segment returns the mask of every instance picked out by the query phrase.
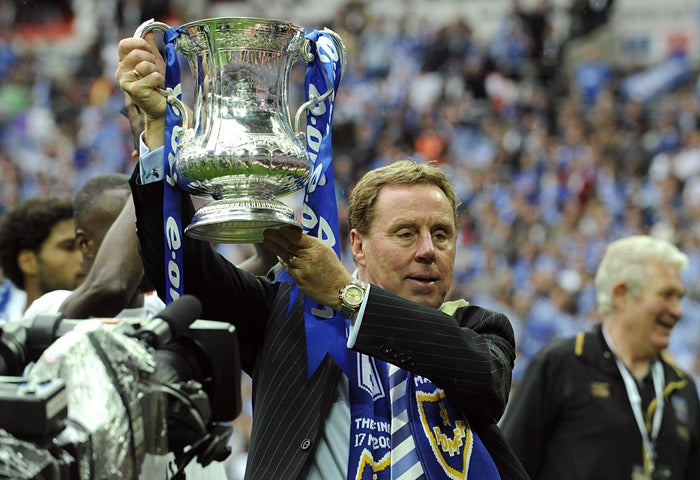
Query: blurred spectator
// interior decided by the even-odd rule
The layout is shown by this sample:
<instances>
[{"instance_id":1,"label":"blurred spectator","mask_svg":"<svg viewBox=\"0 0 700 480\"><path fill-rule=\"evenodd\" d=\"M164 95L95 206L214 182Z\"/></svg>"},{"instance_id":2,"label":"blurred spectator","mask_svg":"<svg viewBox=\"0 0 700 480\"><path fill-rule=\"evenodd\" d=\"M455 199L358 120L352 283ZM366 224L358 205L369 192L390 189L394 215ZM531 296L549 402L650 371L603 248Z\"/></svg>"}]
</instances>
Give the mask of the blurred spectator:
<instances>
[{"instance_id":1,"label":"blurred spectator","mask_svg":"<svg viewBox=\"0 0 700 480\"><path fill-rule=\"evenodd\" d=\"M589 107L595 105L598 97L604 89L612 87L613 73L611 66L600 58L600 54L596 45L589 45L585 50L583 59L576 69L573 77L575 90L581 95L581 100L584 105Z\"/></svg>"},{"instance_id":2,"label":"blurred spectator","mask_svg":"<svg viewBox=\"0 0 700 480\"><path fill-rule=\"evenodd\" d=\"M127 174L106 174L91 178L76 192L74 204L74 219L76 242L80 250L85 272L90 282L85 282L77 289L65 288L47 292L28 306L24 318L32 319L39 314L52 314L62 312L70 318L85 318L93 316L111 317L120 315L123 309L129 308L129 317L150 317L160 312L166 305L155 295L144 296L144 292L137 289L143 276L143 270L135 241L129 242L127 230L134 228L133 208L125 208L131 196ZM92 269L101 246L113 224L118 218L122 218L118 229L113 229L111 235L120 237L120 246L113 245L109 251L102 251L104 257L113 259L113 263L97 263L98 269ZM73 299L77 296L82 298L83 307L72 306L68 311L63 311L62 306L66 299ZM92 282L93 277L104 275L112 281L114 286L105 282ZM125 292L119 292L117 287L123 286ZM124 209L125 215L120 217Z\"/></svg>"},{"instance_id":3,"label":"blurred spectator","mask_svg":"<svg viewBox=\"0 0 700 480\"><path fill-rule=\"evenodd\" d=\"M18 310L6 312L8 321L20 320L16 313L21 315L32 302L46 293L59 289L73 290L82 282L85 276L80 252L77 248L73 220L73 209L71 200L45 197L22 200L4 213L0 219L0 266L5 276L17 287L26 292L26 303Z\"/></svg>"}]
</instances>

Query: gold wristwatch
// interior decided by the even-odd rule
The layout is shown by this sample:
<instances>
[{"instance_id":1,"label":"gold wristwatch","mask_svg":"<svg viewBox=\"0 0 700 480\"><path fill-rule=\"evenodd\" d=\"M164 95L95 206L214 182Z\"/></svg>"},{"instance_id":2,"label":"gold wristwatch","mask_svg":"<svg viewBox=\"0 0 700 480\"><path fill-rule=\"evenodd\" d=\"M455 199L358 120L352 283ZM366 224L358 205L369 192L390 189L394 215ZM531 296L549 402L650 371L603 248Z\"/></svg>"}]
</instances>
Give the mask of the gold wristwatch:
<instances>
[{"instance_id":1,"label":"gold wristwatch","mask_svg":"<svg viewBox=\"0 0 700 480\"><path fill-rule=\"evenodd\" d=\"M361 280L355 279L351 283L339 290L340 307L338 311L341 315L351 320L354 320L362 304L367 288L367 284Z\"/></svg>"}]
</instances>

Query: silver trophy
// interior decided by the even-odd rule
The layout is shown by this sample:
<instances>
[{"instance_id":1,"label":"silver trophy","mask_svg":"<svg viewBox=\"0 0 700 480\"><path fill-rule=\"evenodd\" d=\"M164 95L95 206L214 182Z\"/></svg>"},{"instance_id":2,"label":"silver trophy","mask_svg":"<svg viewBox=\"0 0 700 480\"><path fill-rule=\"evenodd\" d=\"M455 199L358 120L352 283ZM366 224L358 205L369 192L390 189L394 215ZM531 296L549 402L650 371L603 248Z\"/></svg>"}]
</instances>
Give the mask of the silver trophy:
<instances>
[{"instance_id":1,"label":"silver trophy","mask_svg":"<svg viewBox=\"0 0 700 480\"><path fill-rule=\"evenodd\" d=\"M288 103L288 85L291 69L300 58L309 63L314 60L302 28L289 22L257 18L222 18L194 21L178 27L182 33L175 41L176 50L187 59L195 88L191 123L186 108L172 93L163 91L169 101L182 115L181 124L178 128L179 146L174 166L179 187L195 195L213 199L198 210L185 232L195 239L229 243L261 243L263 230L284 225L298 225L293 209L278 199L301 189L309 175L310 165L305 146L305 138L299 127L301 114L333 93L333 84L328 82L328 91L300 106L295 115L293 128ZM138 27L134 36L143 37L151 30L166 31L171 27L167 24L150 20ZM345 50L341 38L327 29L336 44L341 62L345 62Z\"/></svg>"}]
</instances>

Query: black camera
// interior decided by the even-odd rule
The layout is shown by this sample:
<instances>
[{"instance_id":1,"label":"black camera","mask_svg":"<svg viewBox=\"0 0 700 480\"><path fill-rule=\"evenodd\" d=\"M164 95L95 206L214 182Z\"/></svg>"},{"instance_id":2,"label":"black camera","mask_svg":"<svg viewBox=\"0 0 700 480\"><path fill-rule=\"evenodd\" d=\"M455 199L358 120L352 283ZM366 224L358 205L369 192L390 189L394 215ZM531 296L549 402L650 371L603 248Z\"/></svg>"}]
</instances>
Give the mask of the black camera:
<instances>
[{"instance_id":1,"label":"black camera","mask_svg":"<svg viewBox=\"0 0 700 480\"><path fill-rule=\"evenodd\" d=\"M230 421L240 414L242 406L240 385L241 373L236 329L228 323L197 319L201 312L201 305L195 297L185 295L168 306L154 318L82 320L65 319L58 315L39 316L32 322L19 322L2 325L0 332L0 376L0 397L0 478L78 479L137 478L146 459L160 458L169 453L174 454L173 478L184 478L184 468L195 458L202 466L225 459L229 452Z\"/></svg>"}]
</instances>

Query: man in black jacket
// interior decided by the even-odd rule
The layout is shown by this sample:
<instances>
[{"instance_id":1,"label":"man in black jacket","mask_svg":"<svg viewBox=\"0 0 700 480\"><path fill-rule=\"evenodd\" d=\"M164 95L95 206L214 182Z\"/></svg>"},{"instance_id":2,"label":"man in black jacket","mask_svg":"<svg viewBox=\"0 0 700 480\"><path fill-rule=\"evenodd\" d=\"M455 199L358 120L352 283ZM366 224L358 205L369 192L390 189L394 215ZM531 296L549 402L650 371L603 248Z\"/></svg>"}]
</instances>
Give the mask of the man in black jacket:
<instances>
[{"instance_id":1,"label":"man in black jacket","mask_svg":"<svg viewBox=\"0 0 700 480\"><path fill-rule=\"evenodd\" d=\"M404 161L370 172L357 185L350 200L349 221L351 249L358 270L352 276L327 244L292 227L265 231L264 245L279 256L282 265L306 297L342 313L349 321L341 353L358 372L345 373L331 355L325 355L317 369L306 362L311 339L305 325L302 295L290 304L290 283L252 275L235 267L214 253L208 243L182 238L184 292L198 296L204 305L203 318L233 322L238 330L243 368L253 377L253 422L246 479L368 478L397 478L399 449L395 435L399 419L410 428L412 464L408 478L441 478L519 479L528 478L496 425L508 399L514 358L514 339L511 325L504 315L460 302L444 302L452 282L457 237L455 192L442 171L435 167ZM132 38L120 41L117 79L122 89L134 97L146 117L145 146L162 159L164 98L154 90L163 83L162 61L151 40ZM131 180L145 271L162 296L166 287L162 225L163 182L140 176L138 168ZM181 197L183 226L191 219L194 207L184 192ZM391 396L404 402L403 417L383 402ZM384 374L402 372L409 382L395 385ZM403 388L407 395L393 396L397 388ZM366 389L371 403L362 396ZM379 413L374 418L366 408Z\"/></svg>"},{"instance_id":2,"label":"man in black jacket","mask_svg":"<svg viewBox=\"0 0 700 480\"><path fill-rule=\"evenodd\" d=\"M691 377L671 361L663 352L668 347L670 331L681 318L681 297L685 294L680 272L687 263L687 257L668 241L645 236L632 236L612 243L608 248L597 271L596 280L598 312L603 321L589 332L553 342L535 355L515 389L502 424L503 431L532 478L544 480L639 480L660 479L688 480L700 478L700 408L696 387Z\"/></svg>"}]
</instances>

